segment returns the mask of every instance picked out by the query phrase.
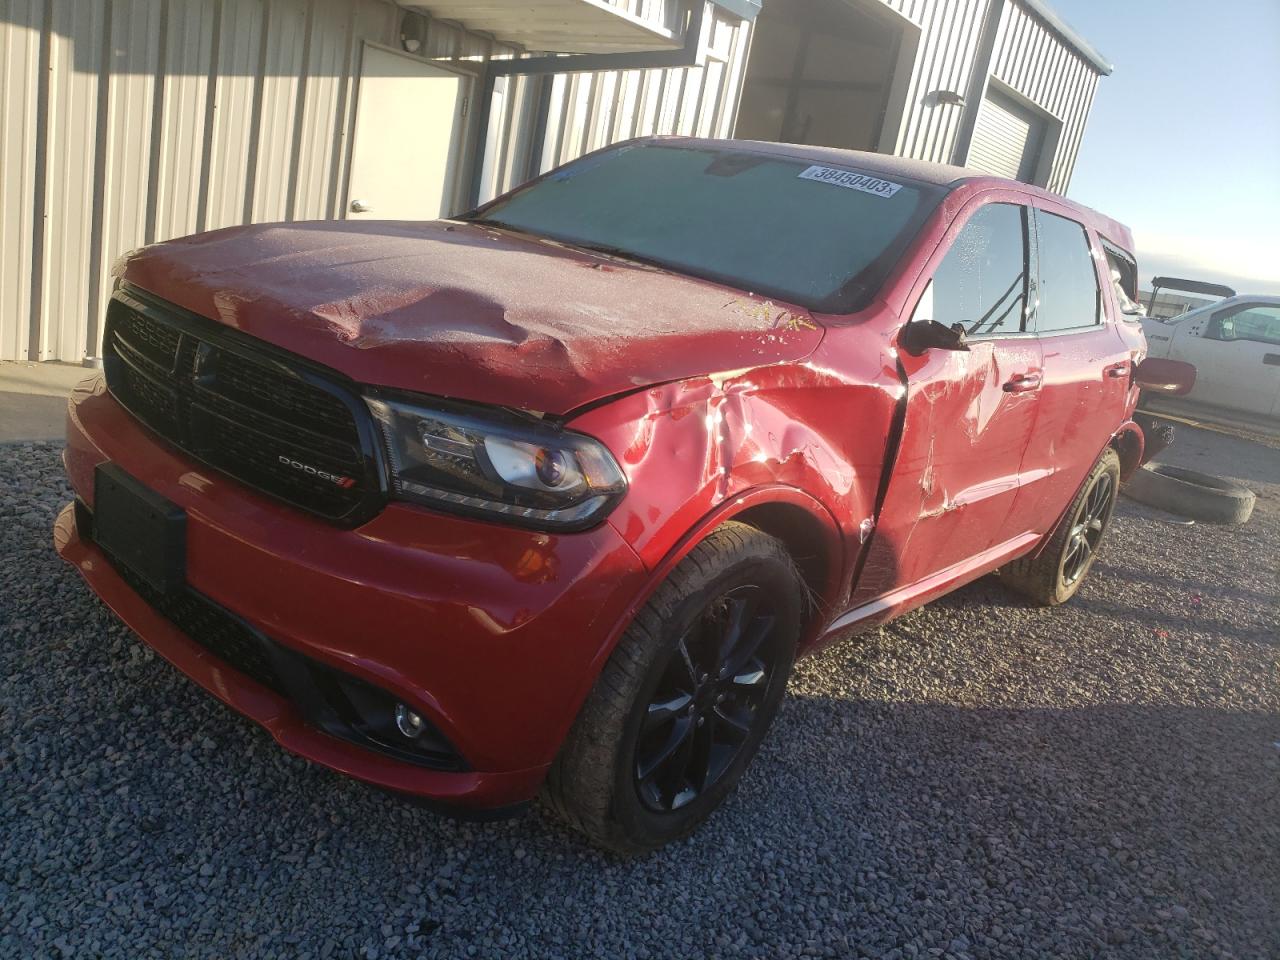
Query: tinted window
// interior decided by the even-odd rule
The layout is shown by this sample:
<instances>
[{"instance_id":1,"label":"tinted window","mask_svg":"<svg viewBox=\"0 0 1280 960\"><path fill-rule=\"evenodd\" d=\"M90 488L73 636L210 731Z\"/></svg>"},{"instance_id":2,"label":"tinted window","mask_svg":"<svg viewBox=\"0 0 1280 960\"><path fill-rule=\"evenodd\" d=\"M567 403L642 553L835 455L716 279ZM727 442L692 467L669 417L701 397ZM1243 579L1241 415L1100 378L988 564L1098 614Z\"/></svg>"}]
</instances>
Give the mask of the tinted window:
<instances>
[{"instance_id":1,"label":"tinted window","mask_svg":"<svg viewBox=\"0 0 1280 960\"><path fill-rule=\"evenodd\" d=\"M628 145L588 156L482 210L475 218L578 246L602 248L810 307L839 312L855 309L873 293L943 192L929 187L784 157L770 157L745 151L656 145Z\"/></svg>"},{"instance_id":2,"label":"tinted window","mask_svg":"<svg viewBox=\"0 0 1280 960\"><path fill-rule=\"evenodd\" d=\"M1017 332L1023 328L1026 299L1026 270L1024 208L1008 204L990 204L979 209L964 226L933 275L934 319L948 326L960 322L970 335Z\"/></svg>"},{"instance_id":3,"label":"tinted window","mask_svg":"<svg viewBox=\"0 0 1280 960\"><path fill-rule=\"evenodd\" d=\"M1137 274L1136 262L1129 256L1107 245L1105 248L1110 276L1116 301L1123 314L1136 315L1142 311L1138 301Z\"/></svg>"},{"instance_id":4,"label":"tinted window","mask_svg":"<svg viewBox=\"0 0 1280 960\"><path fill-rule=\"evenodd\" d=\"M1263 343L1280 345L1280 306L1246 305L1215 315L1209 333L1212 338L1223 340L1248 340Z\"/></svg>"},{"instance_id":5,"label":"tinted window","mask_svg":"<svg viewBox=\"0 0 1280 960\"><path fill-rule=\"evenodd\" d=\"M1098 323L1100 294L1095 267L1084 228L1077 222L1041 211L1037 215L1038 231L1039 279L1036 329L1041 332L1082 327Z\"/></svg>"}]
</instances>

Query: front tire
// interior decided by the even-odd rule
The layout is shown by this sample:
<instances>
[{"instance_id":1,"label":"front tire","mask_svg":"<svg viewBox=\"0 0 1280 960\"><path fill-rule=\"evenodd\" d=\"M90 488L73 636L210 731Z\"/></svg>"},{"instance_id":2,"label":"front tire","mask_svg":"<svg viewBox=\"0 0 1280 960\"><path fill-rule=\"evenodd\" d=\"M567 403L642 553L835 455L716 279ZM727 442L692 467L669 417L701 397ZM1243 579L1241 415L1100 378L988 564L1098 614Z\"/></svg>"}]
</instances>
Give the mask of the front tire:
<instances>
[{"instance_id":1,"label":"front tire","mask_svg":"<svg viewBox=\"0 0 1280 960\"><path fill-rule=\"evenodd\" d=\"M1034 556L1014 561L1000 570L1000 579L1006 584L1041 605L1052 606L1065 602L1079 590L1096 557L1098 549L1110 523L1120 484L1120 461L1116 451L1109 446L1091 470L1061 522L1051 535L1047 544Z\"/></svg>"},{"instance_id":2,"label":"front tire","mask_svg":"<svg viewBox=\"0 0 1280 960\"><path fill-rule=\"evenodd\" d=\"M549 774L543 797L552 810L599 845L623 854L646 852L689 834L719 806L741 778L778 710L793 661L802 621L802 581L781 542L747 525L731 521L717 528L679 564L629 626L598 679Z\"/></svg>"}]
</instances>

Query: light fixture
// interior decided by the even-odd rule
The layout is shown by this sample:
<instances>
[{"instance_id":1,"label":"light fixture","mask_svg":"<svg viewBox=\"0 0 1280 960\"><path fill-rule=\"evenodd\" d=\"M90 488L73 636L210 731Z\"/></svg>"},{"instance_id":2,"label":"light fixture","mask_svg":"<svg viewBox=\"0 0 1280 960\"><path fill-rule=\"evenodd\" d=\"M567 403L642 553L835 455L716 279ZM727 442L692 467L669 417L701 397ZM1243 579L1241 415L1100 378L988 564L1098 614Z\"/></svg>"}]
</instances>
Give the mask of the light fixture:
<instances>
[{"instance_id":1,"label":"light fixture","mask_svg":"<svg viewBox=\"0 0 1280 960\"><path fill-rule=\"evenodd\" d=\"M423 733L426 725L422 717L403 703L397 703L395 709L395 720L397 728L404 737L411 739L415 739Z\"/></svg>"},{"instance_id":2,"label":"light fixture","mask_svg":"<svg viewBox=\"0 0 1280 960\"><path fill-rule=\"evenodd\" d=\"M924 100L925 105L930 106L942 105L953 106L963 106L965 102L965 98L960 93L949 90L934 90L925 95Z\"/></svg>"},{"instance_id":3,"label":"light fixture","mask_svg":"<svg viewBox=\"0 0 1280 960\"><path fill-rule=\"evenodd\" d=\"M406 12L401 21L400 30L400 40L402 48L406 51L412 53L419 53L425 45L427 30L427 19L419 13Z\"/></svg>"}]
</instances>

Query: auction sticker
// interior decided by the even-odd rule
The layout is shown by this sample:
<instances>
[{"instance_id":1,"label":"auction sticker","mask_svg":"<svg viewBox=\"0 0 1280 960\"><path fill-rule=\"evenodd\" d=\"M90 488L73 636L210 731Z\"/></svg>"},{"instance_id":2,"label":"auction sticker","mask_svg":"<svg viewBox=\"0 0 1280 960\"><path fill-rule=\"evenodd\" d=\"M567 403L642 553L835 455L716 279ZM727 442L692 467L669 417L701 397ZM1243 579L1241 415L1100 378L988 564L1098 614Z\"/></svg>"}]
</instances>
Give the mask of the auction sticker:
<instances>
[{"instance_id":1,"label":"auction sticker","mask_svg":"<svg viewBox=\"0 0 1280 960\"><path fill-rule=\"evenodd\" d=\"M864 192L886 198L891 197L901 188L900 184L846 170L818 165L812 165L799 174L799 178L835 185Z\"/></svg>"}]
</instances>

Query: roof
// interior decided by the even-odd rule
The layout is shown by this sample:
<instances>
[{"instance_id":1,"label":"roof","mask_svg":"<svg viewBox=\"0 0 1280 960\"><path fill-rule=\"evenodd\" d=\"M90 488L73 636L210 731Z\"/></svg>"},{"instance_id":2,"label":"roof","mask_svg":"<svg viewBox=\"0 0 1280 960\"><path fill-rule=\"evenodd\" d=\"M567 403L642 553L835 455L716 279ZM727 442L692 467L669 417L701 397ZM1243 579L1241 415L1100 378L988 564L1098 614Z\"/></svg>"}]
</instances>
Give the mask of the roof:
<instances>
[{"instance_id":1,"label":"roof","mask_svg":"<svg viewBox=\"0 0 1280 960\"><path fill-rule=\"evenodd\" d=\"M924 161L877 153L811 145L745 140L731 140L659 135L640 138L630 142L680 144L717 150L729 150L851 167L891 179L906 179L929 185L951 188L964 184L979 186L1008 187L1061 204L1079 212L1082 220L1089 222L1106 238L1122 246L1132 247L1132 240L1128 228L1102 213L1039 186L996 176L970 168ZM617 144L603 150L616 148Z\"/></svg>"},{"instance_id":2,"label":"roof","mask_svg":"<svg viewBox=\"0 0 1280 960\"><path fill-rule=\"evenodd\" d=\"M1113 72L1113 65L1094 47L1054 11L1045 0L1016 0L1024 7L1042 20L1070 46L1103 75L1110 76Z\"/></svg>"},{"instance_id":3,"label":"roof","mask_svg":"<svg viewBox=\"0 0 1280 960\"><path fill-rule=\"evenodd\" d=\"M506 42L542 52L585 54L604 54L617 52L664 51L679 49L685 41L664 20L635 15L628 6L610 3L605 0L488 0L484 3L464 0L405 0L400 5L419 13L460 24L469 31L490 34Z\"/></svg>"},{"instance_id":4,"label":"roof","mask_svg":"<svg viewBox=\"0 0 1280 960\"><path fill-rule=\"evenodd\" d=\"M734 139L697 138L680 136L658 135L640 138L639 142L678 143L718 150L728 150L853 166L890 177L898 177L938 186L948 186L964 180L988 176L982 172L959 166L941 164L877 153L813 145Z\"/></svg>"},{"instance_id":5,"label":"roof","mask_svg":"<svg viewBox=\"0 0 1280 960\"><path fill-rule=\"evenodd\" d=\"M1238 294L1234 296L1209 305L1214 307L1231 306L1241 303L1253 303L1261 305L1280 305L1280 295Z\"/></svg>"}]
</instances>

